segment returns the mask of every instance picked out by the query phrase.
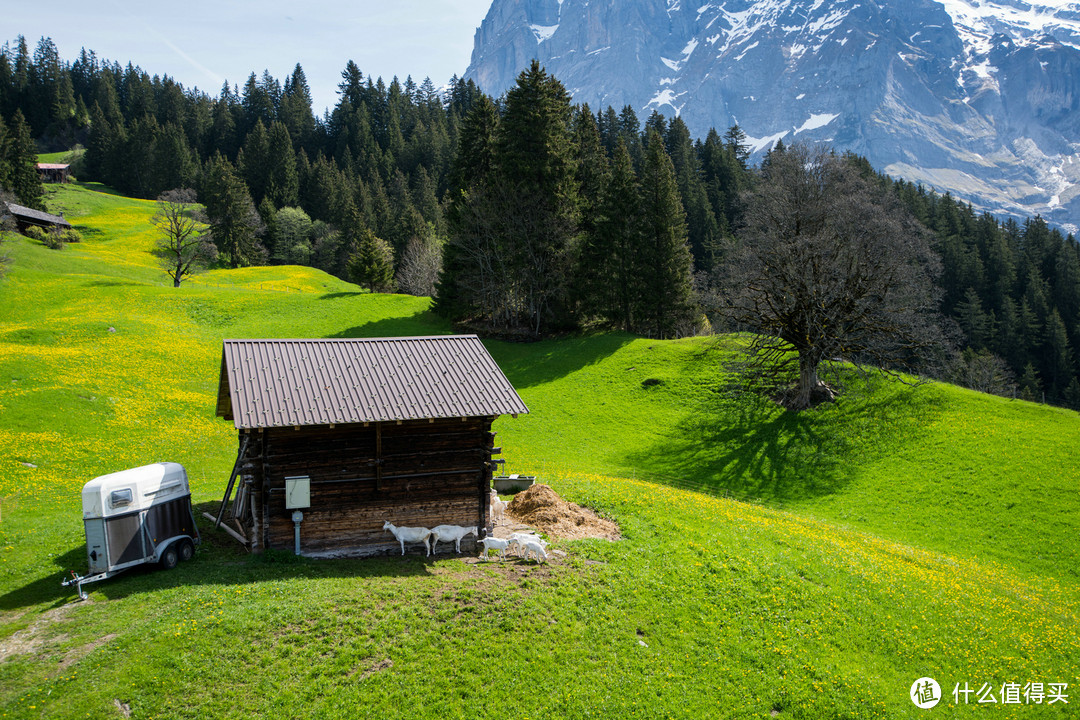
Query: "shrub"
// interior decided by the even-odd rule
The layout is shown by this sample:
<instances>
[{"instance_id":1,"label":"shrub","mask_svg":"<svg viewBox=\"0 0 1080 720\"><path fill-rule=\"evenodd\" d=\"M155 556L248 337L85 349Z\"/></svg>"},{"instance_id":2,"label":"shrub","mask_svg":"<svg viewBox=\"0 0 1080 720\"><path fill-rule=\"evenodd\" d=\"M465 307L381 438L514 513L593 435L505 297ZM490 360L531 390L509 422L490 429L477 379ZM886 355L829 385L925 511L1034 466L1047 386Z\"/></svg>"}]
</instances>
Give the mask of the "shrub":
<instances>
[{"instance_id":1,"label":"shrub","mask_svg":"<svg viewBox=\"0 0 1080 720\"><path fill-rule=\"evenodd\" d=\"M58 228L53 228L46 232L43 241L46 247L57 250L62 250L66 242L66 232L62 231Z\"/></svg>"},{"instance_id":2,"label":"shrub","mask_svg":"<svg viewBox=\"0 0 1080 720\"><path fill-rule=\"evenodd\" d=\"M73 228L70 228L62 232L63 242L72 243L76 243L81 242L82 238L81 234Z\"/></svg>"},{"instance_id":3,"label":"shrub","mask_svg":"<svg viewBox=\"0 0 1080 720\"><path fill-rule=\"evenodd\" d=\"M43 242L46 242L47 234L43 228L36 226L29 226L23 231L23 235L29 238Z\"/></svg>"}]
</instances>

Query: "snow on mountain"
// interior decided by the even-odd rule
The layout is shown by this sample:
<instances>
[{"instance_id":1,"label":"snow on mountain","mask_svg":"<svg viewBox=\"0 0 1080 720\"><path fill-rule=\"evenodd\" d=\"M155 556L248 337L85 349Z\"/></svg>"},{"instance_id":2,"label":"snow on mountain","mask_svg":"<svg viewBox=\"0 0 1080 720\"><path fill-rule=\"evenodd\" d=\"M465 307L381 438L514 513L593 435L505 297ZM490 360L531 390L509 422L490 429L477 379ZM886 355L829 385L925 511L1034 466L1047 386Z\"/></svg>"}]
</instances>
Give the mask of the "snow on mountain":
<instances>
[{"instance_id":1,"label":"snow on mountain","mask_svg":"<svg viewBox=\"0 0 1080 720\"><path fill-rule=\"evenodd\" d=\"M653 111L682 118L697 137L739 123L759 153L780 139L824 141L863 154L879 169L950 192L996 214L1036 214L1070 227L1080 225L1080 3L1055 0L575 0L495 0L476 35L472 63L465 75L496 96L510 87L534 57L563 82L577 102L587 102L594 111L631 105L643 120Z\"/></svg>"}]
</instances>

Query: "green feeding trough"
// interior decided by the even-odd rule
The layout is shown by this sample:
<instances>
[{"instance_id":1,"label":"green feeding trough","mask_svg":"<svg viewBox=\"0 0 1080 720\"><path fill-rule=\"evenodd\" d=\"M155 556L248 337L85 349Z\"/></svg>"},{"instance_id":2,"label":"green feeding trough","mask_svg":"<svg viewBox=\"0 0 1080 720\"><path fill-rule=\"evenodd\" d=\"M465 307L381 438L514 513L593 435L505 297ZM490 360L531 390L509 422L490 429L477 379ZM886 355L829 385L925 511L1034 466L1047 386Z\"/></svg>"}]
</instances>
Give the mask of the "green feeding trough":
<instances>
[{"instance_id":1,"label":"green feeding trough","mask_svg":"<svg viewBox=\"0 0 1080 720\"><path fill-rule=\"evenodd\" d=\"M496 491L500 494L513 494L527 489L535 483L536 476L528 475L510 474L512 475L497 476L493 478L493 484Z\"/></svg>"}]
</instances>

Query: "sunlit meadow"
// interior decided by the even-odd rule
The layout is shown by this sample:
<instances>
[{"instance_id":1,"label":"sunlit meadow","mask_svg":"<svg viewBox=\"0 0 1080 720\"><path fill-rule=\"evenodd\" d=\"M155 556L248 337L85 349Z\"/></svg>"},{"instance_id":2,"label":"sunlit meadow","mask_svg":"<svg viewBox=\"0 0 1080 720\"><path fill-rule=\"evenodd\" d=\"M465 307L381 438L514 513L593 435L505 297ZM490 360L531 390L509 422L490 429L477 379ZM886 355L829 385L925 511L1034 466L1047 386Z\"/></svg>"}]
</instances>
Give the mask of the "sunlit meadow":
<instances>
[{"instance_id":1,"label":"sunlit meadow","mask_svg":"<svg viewBox=\"0 0 1080 720\"><path fill-rule=\"evenodd\" d=\"M191 474L196 503L219 501L237 449L232 425L214 416L222 339L229 337L352 337L451 332L422 299L369 294L317 271L295 267L213 270L174 289L152 260L152 203L117 197L92 186L55 189L47 201L80 228L85 241L56 252L19 237L4 246L14 260L0 295L0 718L168 718L307 717L721 718L1068 717L1080 699L1080 518L1074 454L1080 434L1077 414L935 385L916 388L852 376L838 405L795 416L743 392L724 364L734 341L726 338L655 342L617 333L528 344L488 344L532 413L496 422L510 472L535 473L563 494L620 522L621 541L557 541L552 564L468 563L455 556L311 561L281 554L248 557L228 538L207 528L197 558L172 571L135 571L94 586L86 603L58 585L65 571L86 569L78 489L96 475L160 460L181 461ZM944 695L938 708L919 711L907 696L914 679L935 677ZM1006 703L1005 685L1068 683L1068 705L1048 693ZM997 702L980 704L978 694L953 696L953 689L986 685Z\"/></svg>"}]
</instances>

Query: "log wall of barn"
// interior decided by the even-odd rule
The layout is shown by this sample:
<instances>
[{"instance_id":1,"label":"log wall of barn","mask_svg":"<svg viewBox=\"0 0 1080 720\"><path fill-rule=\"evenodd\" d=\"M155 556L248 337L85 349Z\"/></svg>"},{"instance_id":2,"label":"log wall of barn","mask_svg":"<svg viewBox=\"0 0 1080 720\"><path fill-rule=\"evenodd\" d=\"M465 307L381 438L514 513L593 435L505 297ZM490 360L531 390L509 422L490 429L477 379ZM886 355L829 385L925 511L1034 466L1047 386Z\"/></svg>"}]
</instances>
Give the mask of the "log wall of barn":
<instances>
[{"instance_id":1,"label":"log wall of barn","mask_svg":"<svg viewBox=\"0 0 1080 720\"><path fill-rule=\"evenodd\" d=\"M488 521L494 439L491 429L492 417L378 424L265 429L248 449L246 471L253 496L245 524L254 551L267 548L291 550L295 542L291 510L285 509L285 477L310 476L310 507L302 510L301 550L304 555L375 554L391 551L400 552L400 546L382 524L387 520L396 525L432 527L442 524L485 527ZM462 550L473 550L477 538L462 540Z\"/></svg>"}]
</instances>

